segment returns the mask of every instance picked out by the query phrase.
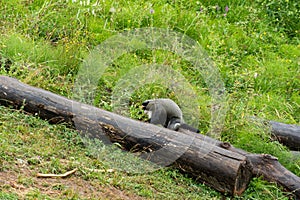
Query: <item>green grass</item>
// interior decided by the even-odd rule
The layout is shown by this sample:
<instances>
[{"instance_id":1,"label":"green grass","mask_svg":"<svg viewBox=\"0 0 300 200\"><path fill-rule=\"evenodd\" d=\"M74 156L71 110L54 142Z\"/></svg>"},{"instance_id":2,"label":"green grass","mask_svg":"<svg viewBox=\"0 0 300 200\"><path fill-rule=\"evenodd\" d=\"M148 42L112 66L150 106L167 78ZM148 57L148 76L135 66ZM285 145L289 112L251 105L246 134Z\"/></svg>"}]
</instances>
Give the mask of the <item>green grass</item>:
<instances>
[{"instance_id":1,"label":"green grass","mask_svg":"<svg viewBox=\"0 0 300 200\"><path fill-rule=\"evenodd\" d=\"M137 28L158 27L172 30L185 34L200 44L214 62L220 73L228 94L227 101L229 108L222 133L222 139L248 151L258 153L268 153L278 157L281 163L295 174L300 175L299 159L292 158L287 149L277 142L271 140L269 129L257 121L250 120L251 116L293 124L300 124L300 71L299 16L299 4L294 0L284 1L265 0L247 1L189 1L185 0L175 1L164 0L140 1L123 0L119 1L81 1L72 1L28 0L20 1L0 2L0 74L14 77L26 83L72 98L78 71L89 54L95 47L123 30L133 30ZM133 175L122 172L106 173L96 173L85 169L107 169L111 167L111 160L100 160L75 132L62 125L50 125L42 120L8 108L0 107L0 163L0 172L18 178L16 183L26 188L19 192L10 184L1 182L0 199L15 199L19 198L32 199L85 199L78 190L71 188L69 184L61 182L56 184L49 182L38 184L39 180L34 178L34 173L62 173L77 167L76 177L91 186L100 185L99 191L107 191L109 187L114 187L132 197L138 196L150 199L221 199L221 194L183 175L171 168L162 169L152 173ZM139 107L142 101L149 98L168 97L178 102L186 96L183 92L179 94L163 82L150 83L146 80L132 79L135 72L142 75L142 71L134 71L138 66L159 64L174 70L181 75L194 91L198 98L187 98L184 103L188 105L196 104L199 109L187 108L197 120L201 133L206 133L210 126L212 101L207 84L199 71L185 58L165 50L147 50L139 49L125 54L115 59L103 73L95 91L94 105L114 112L113 97L121 80L130 80L123 85L130 86L135 80L139 85L130 94L125 115L138 119L145 119ZM243 195L236 199L288 199L288 195L275 185L267 183L258 178L253 180ZM55 194L44 193L46 187L51 187ZM91 194L90 199L97 199L97 194ZM106 153L105 149L99 149L100 155ZM229 6L229 12L225 11L225 6ZM111 156L120 157L117 152ZM101 194L109 198L108 193ZM25 168L27 173L22 174Z\"/></svg>"},{"instance_id":2,"label":"green grass","mask_svg":"<svg viewBox=\"0 0 300 200\"><path fill-rule=\"evenodd\" d=\"M13 194L3 193L1 191L0 196L1 199L9 200L13 200L18 199L18 198L17 194Z\"/></svg>"}]
</instances>

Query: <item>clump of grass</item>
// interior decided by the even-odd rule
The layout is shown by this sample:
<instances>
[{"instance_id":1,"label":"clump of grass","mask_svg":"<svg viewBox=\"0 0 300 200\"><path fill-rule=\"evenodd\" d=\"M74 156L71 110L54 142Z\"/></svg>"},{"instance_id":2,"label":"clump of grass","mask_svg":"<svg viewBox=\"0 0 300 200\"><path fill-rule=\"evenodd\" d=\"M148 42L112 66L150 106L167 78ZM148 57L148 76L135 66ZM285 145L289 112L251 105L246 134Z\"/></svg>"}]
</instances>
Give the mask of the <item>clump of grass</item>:
<instances>
[{"instance_id":1,"label":"clump of grass","mask_svg":"<svg viewBox=\"0 0 300 200\"><path fill-rule=\"evenodd\" d=\"M10 193L10 194L4 192L0 192L0 198L2 199L9 200L13 200L18 199L18 195L14 193Z\"/></svg>"},{"instance_id":2,"label":"clump of grass","mask_svg":"<svg viewBox=\"0 0 300 200\"><path fill-rule=\"evenodd\" d=\"M266 15L274 26L274 28L278 31L287 33L288 36L292 38L295 37L299 37L300 26L298 18L299 18L300 14L300 7L298 3L294 0L281 0L277 1L273 0L258 0L257 2L263 6Z\"/></svg>"}]
</instances>

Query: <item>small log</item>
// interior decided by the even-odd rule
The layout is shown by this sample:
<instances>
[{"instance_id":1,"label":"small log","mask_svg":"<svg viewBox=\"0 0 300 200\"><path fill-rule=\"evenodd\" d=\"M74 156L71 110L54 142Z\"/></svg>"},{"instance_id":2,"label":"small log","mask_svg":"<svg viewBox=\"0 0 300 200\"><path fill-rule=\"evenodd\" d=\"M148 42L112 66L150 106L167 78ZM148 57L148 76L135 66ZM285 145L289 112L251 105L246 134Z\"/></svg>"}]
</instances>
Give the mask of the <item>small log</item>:
<instances>
[{"instance_id":1,"label":"small log","mask_svg":"<svg viewBox=\"0 0 300 200\"><path fill-rule=\"evenodd\" d=\"M268 127L269 128L272 135L272 139L276 140L287 147L291 150L296 150L294 151L300 150L300 126L296 125L288 124L286 124L274 121L270 121L255 117L249 117L249 120L253 121L257 123Z\"/></svg>"},{"instance_id":2,"label":"small log","mask_svg":"<svg viewBox=\"0 0 300 200\"><path fill-rule=\"evenodd\" d=\"M274 121L269 121L269 123L271 127L271 131L272 133L278 141L288 147L289 149L294 150L300 150L300 126L288 124L286 124Z\"/></svg>"},{"instance_id":3,"label":"small log","mask_svg":"<svg viewBox=\"0 0 300 200\"><path fill-rule=\"evenodd\" d=\"M191 132L177 132L147 123L145 123L121 116L113 113L71 100L44 90L24 84L15 79L4 76L0 76L0 104L13 106L20 109L21 105L25 111L36 114L52 123L66 122L76 129L88 134L91 138L98 138L105 142L118 142L127 150L137 149L147 153L142 153L141 157L151 161L159 165L163 165L167 163L172 164L174 157L178 158L173 165L221 192L234 195L240 195L246 188L252 176L249 164L245 156L238 153L232 152L200 139L195 134L191 137Z\"/></svg>"}]
</instances>

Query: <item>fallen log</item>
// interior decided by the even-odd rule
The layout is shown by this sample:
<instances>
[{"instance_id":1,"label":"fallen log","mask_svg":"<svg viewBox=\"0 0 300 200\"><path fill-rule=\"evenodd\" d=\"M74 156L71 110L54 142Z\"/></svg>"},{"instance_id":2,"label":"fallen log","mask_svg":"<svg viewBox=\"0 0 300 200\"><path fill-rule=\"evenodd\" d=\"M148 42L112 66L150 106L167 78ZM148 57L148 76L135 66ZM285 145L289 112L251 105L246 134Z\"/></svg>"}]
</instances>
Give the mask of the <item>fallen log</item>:
<instances>
[{"instance_id":1,"label":"fallen log","mask_svg":"<svg viewBox=\"0 0 300 200\"><path fill-rule=\"evenodd\" d=\"M141 157L151 161L158 165L172 164L175 160L177 165L182 170L190 174L210 186L221 192L236 195L241 194L246 188L252 176L244 156L210 144L198 139L194 139L188 135L163 128L147 123L145 123L121 116L113 113L71 100L44 90L24 84L15 79L3 76L0 76L0 104L13 106L16 108L22 107L26 112L29 112L48 120L52 123L66 122L77 129L86 133L93 138L98 138L107 143L110 141L119 143L127 150L137 149L147 153L143 153Z\"/></svg>"},{"instance_id":2,"label":"fallen log","mask_svg":"<svg viewBox=\"0 0 300 200\"><path fill-rule=\"evenodd\" d=\"M255 117L250 117L249 120L268 127L269 128L272 135L272 140L276 140L287 147L291 150L298 151L300 150L300 126L292 124L286 124L274 121L270 121Z\"/></svg>"},{"instance_id":3,"label":"fallen log","mask_svg":"<svg viewBox=\"0 0 300 200\"><path fill-rule=\"evenodd\" d=\"M286 146L290 149L299 151L300 149L300 126L288 124L286 124L274 121L269 121L269 124L271 128L271 132L279 142Z\"/></svg>"},{"instance_id":4,"label":"fallen log","mask_svg":"<svg viewBox=\"0 0 300 200\"><path fill-rule=\"evenodd\" d=\"M187 131L177 132L162 128L149 124L134 120L103 110L65 98L47 91L24 84L15 79L4 76L0 76L0 104L18 108L22 107L25 111L36 114L52 123L66 122L75 128L89 134L89 137L98 138L105 142L116 141L122 145L127 150L137 149L149 153L142 153L141 157L157 164L173 163L173 158L178 158L173 165L219 191L235 195L241 194L246 188L252 176L262 176L267 180L277 183L300 198L300 179L295 175L284 168L274 157L267 155L263 155L251 154L239 149L234 148L230 144L221 142L205 136Z\"/></svg>"}]
</instances>

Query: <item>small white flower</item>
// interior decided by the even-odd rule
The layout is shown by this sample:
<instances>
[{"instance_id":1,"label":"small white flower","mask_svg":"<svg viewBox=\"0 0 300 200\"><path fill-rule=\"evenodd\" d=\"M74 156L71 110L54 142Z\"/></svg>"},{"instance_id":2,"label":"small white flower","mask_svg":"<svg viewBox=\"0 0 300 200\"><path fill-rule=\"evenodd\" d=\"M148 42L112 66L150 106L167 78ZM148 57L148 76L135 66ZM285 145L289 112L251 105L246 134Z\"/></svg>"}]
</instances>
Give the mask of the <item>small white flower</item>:
<instances>
[{"instance_id":1,"label":"small white flower","mask_svg":"<svg viewBox=\"0 0 300 200\"><path fill-rule=\"evenodd\" d=\"M116 12L116 9L113 7L111 7L109 11L109 12L114 13Z\"/></svg>"},{"instance_id":2,"label":"small white flower","mask_svg":"<svg viewBox=\"0 0 300 200\"><path fill-rule=\"evenodd\" d=\"M254 73L254 78L256 79L258 77L258 73Z\"/></svg>"}]
</instances>

